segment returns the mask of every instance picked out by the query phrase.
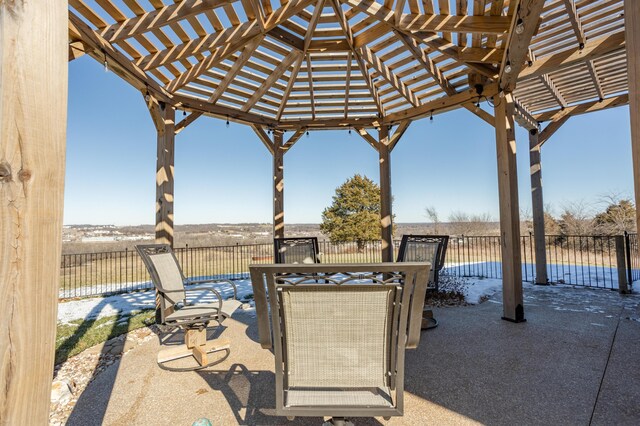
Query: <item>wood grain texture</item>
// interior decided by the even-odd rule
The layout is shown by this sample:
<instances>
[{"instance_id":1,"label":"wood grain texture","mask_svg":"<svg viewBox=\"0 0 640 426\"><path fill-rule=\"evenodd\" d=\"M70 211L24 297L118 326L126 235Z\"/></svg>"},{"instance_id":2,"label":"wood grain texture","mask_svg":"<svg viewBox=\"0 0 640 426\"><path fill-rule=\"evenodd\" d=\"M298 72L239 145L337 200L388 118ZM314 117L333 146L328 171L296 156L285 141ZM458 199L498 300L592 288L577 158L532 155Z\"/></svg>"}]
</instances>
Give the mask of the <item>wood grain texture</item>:
<instances>
[{"instance_id":1,"label":"wood grain texture","mask_svg":"<svg viewBox=\"0 0 640 426\"><path fill-rule=\"evenodd\" d=\"M391 180L391 166L390 161L391 151L389 133L387 126L381 126L379 132L378 144L380 179L380 200L381 206L380 210L381 218L382 262L393 262L393 222L392 203Z\"/></svg>"},{"instance_id":2,"label":"wood grain texture","mask_svg":"<svg viewBox=\"0 0 640 426\"><path fill-rule=\"evenodd\" d=\"M56 319L61 255L67 104L68 43L67 2L43 0L0 1L0 242L0 423L8 425L48 424L56 329Z\"/></svg>"},{"instance_id":3,"label":"wood grain texture","mask_svg":"<svg viewBox=\"0 0 640 426\"><path fill-rule=\"evenodd\" d=\"M516 156L516 146L514 122L514 109L513 98L509 93L504 96L494 95L495 112L496 148L497 156L500 221L502 252L503 300L503 318L512 321L518 322L524 320L520 240L520 216L518 194Z\"/></svg>"},{"instance_id":4,"label":"wood grain texture","mask_svg":"<svg viewBox=\"0 0 640 426\"><path fill-rule=\"evenodd\" d=\"M624 4L625 8L625 25L627 49L627 58L629 93L629 97L631 128L631 137L635 196L636 206L640 204L640 3L636 0L625 0ZM637 227L640 231L640 208L636 208Z\"/></svg>"},{"instance_id":5,"label":"wood grain texture","mask_svg":"<svg viewBox=\"0 0 640 426\"><path fill-rule=\"evenodd\" d=\"M273 154L273 238L284 238L284 164L283 133L282 131L276 130L274 133L274 138L273 145L274 149Z\"/></svg>"},{"instance_id":6,"label":"wood grain texture","mask_svg":"<svg viewBox=\"0 0 640 426\"><path fill-rule=\"evenodd\" d=\"M159 111L161 124L157 130L157 157L156 180L156 215L155 238L156 243L173 245L174 237L174 166L175 144L175 111L171 106L164 104L159 104Z\"/></svg>"},{"instance_id":7,"label":"wood grain texture","mask_svg":"<svg viewBox=\"0 0 640 426\"><path fill-rule=\"evenodd\" d=\"M536 275L535 278L535 284L547 284L548 281L546 263L547 265L546 255L545 234L544 211L541 160L541 145L539 142L539 134L538 130L534 129L529 132L530 175L531 183L532 209L533 228L534 234L535 258Z\"/></svg>"}]
</instances>

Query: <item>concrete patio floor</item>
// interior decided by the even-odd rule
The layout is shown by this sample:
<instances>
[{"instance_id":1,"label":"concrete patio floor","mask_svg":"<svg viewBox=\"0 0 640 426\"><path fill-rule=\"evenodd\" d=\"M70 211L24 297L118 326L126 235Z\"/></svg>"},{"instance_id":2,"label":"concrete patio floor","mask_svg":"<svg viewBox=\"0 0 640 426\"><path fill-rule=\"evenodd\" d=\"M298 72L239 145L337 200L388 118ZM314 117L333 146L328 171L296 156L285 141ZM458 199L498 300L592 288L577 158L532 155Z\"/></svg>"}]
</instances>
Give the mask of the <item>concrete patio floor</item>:
<instances>
[{"instance_id":1,"label":"concrete patio floor","mask_svg":"<svg viewBox=\"0 0 640 426\"><path fill-rule=\"evenodd\" d=\"M356 424L462 424L629 425L640 425L640 295L621 296L613 291L566 287L537 287L528 285L525 289L526 323L514 324L501 320L501 293L476 306L434 309L441 326L423 333L419 349L407 351L404 417L390 419L354 419ZM198 418L207 417L216 425L251 424L321 424L321 418L297 418L292 422L274 415L274 356L258 345L256 320L252 311L245 311L226 321L221 336L231 341L232 355L221 364L195 372L174 373L162 370L154 363L159 341L154 339L126 353L122 359L97 377L82 394L69 420L68 425L189 425Z\"/></svg>"}]
</instances>

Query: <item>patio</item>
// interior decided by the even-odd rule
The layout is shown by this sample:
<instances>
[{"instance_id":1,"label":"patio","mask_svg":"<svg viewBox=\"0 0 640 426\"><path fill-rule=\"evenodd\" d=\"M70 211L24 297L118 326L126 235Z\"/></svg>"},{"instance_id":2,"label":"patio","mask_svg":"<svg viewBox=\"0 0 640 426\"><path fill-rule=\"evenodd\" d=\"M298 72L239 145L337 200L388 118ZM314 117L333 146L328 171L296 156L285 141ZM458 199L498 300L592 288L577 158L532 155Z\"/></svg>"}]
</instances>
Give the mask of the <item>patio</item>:
<instances>
[{"instance_id":1,"label":"patio","mask_svg":"<svg viewBox=\"0 0 640 426\"><path fill-rule=\"evenodd\" d=\"M638 369L628 368L638 350L638 324L636 296L630 296L625 309L617 294L566 289L566 294L531 287L523 294L515 131L516 122L529 131L532 206L536 245L536 283L547 283L540 148L573 116L629 104L636 206L640 197L640 2L632 0L423 0L292 0L288 1L182 0L109 0L29 1L0 1L0 182L3 247L0 262L0 418L10 424L43 424L47 420L54 349L64 192L68 62L87 54L139 91L156 129L157 145L156 194L156 242L173 245L174 213L174 162L177 135L203 115L251 126L273 162L273 220L273 237L285 236L284 185L285 155L308 130L352 130L376 151L380 174L380 224L383 261L393 261L392 151L413 121L463 108L494 128L502 249L502 293L480 307L439 310L442 327L426 335L419 350L409 353L406 416L391 422L417 423L432 415L432 420L459 424L463 420L499 423L637 423ZM273 360L255 344L255 323L246 315L230 321L225 332L233 342L233 356L215 372L174 375L160 371L153 360L155 344L144 345L126 356L93 384L78 405L71 424L184 422L184 418L219 415L222 423L284 423L270 416ZM232 365L244 366L243 373L226 375Z\"/></svg>"},{"instance_id":2,"label":"patio","mask_svg":"<svg viewBox=\"0 0 640 426\"><path fill-rule=\"evenodd\" d=\"M615 292L562 286L546 287L525 285L525 298L528 308L528 322L516 327L500 319L502 294L497 293L486 302L476 306L435 309L442 326L423 334L419 349L407 351L405 416L387 422L382 419L356 419L356 424L590 424L636 424L640 414L640 371L637 367L637 355L640 351L640 295L621 296ZM154 363L159 341L155 337L125 354L121 360L96 377L81 396L69 420L69 425L166 424L188 424L201 417L209 418L215 424L288 424L288 419L275 416L273 356L257 343L257 329L254 310L245 310L226 321L222 336L231 340L232 354L224 363L197 372L175 373L162 370ZM292 424L319 424L319 418L297 418Z\"/></svg>"}]
</instances>

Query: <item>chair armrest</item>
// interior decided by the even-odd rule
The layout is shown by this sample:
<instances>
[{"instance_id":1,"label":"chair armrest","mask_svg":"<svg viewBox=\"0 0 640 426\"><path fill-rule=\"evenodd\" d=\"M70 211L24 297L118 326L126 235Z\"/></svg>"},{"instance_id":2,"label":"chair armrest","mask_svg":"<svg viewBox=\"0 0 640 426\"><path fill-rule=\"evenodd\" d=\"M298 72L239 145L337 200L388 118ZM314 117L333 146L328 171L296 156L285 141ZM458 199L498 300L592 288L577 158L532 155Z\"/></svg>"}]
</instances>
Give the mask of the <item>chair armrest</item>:
<instances>
[{"instance_id":1,"label":"chair armrest","mask_svg":"<svg viewBox=\"0 0 640 426\"><path fill-rule=\"evenodd\" d=\"M234 294L233 299L237 300L237 285L230 280L222 279L213 279L195 280L191 280L187 279L184 283L188 285L195 284L199 284L212 283L216 284L221 283L226 283L230 285L233 289Z\"/></svg>"},{"instance_id":2,"label":"chair armrest","mask_svg":"<svg viewBox=\"0 0 640 426\"><path fill-rule=\"evenodd\" d=\"M222 311L222 305L223 299L220 293L216 290L210 287L194 287L187 289L185 287L185 292L198 291L210 291L213 293L217 296L218 304L218 310L221 315Z\"/></svg>"}]
</instances>

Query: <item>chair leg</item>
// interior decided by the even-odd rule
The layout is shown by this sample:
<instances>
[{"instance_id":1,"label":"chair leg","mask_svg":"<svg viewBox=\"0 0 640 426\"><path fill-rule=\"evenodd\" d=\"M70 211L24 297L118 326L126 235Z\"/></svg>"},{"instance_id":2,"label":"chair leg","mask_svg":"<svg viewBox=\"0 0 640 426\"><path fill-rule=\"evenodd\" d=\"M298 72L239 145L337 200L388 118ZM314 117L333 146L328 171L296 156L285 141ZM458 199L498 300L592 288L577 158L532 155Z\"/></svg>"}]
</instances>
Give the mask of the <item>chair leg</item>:
<instances>
[{"instance_id":1,"label":"chair leg","mask_svg":"<svg viewBox=\"0 0 640 426\"><path fill-rule=\"evenodd\" d=\"M332 417L327 421L323 423L323 426L354 426L354 425L351 421L346 418L342 417Z\"/></svg>"},{"instance_id":2,"label":"chair leg","mask_svg":"<svg viewBox=\"0 0 640 426\"><path fill-rule=\"evenodd\" d=\"M186 357L193 356L199 364L199 368L205 367L209 365L209 358L208 354L225 350L228 354L230 350L230 344L228 340L222 339L218 339L208 342L206 336L206 328L202 327L197 328L190 328L185 330L185 343L182 345L175 346L159 351L157 357L157 361L161 368L164 363Z\"/></svg>"},{"instance_id":3,"label":"chair leg","mask_svg":"<svg viewBox=\"0 0 640 426\"><path fill-rule=\"evenodd\" d=\"M434 318L433 314L433 310L425 308L423 311L421 330L425 330L434 328L438 326L438 321Z\"/></svg>"}]
</instances>

